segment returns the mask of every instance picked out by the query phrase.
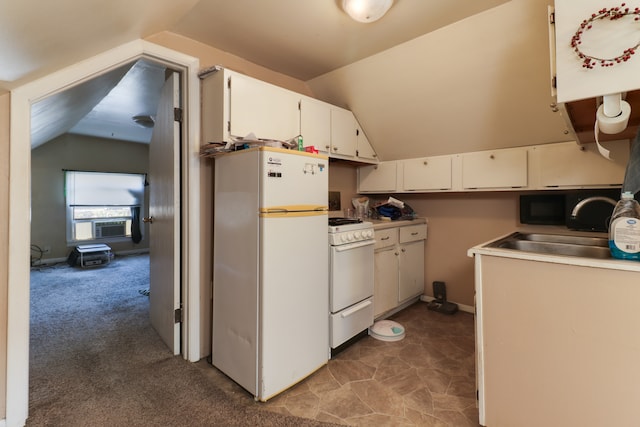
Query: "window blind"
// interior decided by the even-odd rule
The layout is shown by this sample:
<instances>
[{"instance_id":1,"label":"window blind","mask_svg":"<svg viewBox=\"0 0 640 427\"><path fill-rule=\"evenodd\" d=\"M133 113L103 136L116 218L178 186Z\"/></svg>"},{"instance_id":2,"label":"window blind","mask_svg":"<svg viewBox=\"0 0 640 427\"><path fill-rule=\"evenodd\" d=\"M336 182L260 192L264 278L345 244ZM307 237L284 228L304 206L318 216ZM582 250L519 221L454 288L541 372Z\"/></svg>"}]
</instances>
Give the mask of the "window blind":
<instances>
[{"instance_id":1,"label":"window blind","mask_svg":"<svg viewBox=\"0 0 640 427\"><path fill-rule=\"evenodd\" d=\"M132 174L99 172L65 171L66 193L67 202L69 206L131 206L142 205L144 198L144 174Z\"/></svg>"}]
</instances>

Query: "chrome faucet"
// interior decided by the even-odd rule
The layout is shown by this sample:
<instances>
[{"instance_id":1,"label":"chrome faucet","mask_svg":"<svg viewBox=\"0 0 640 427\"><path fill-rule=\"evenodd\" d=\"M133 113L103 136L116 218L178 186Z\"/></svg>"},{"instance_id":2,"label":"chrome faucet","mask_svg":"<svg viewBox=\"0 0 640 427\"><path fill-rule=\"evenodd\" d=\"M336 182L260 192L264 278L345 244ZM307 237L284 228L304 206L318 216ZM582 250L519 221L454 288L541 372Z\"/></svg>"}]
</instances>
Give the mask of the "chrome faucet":
<instances>
[{"instance_id":1,"label":"chrome faucet","mask_svg":"<svg viewBox=\"0 0 640 427\"><path fill-rule=\"evenodd\" d=\"M615 207L617 203L616 201L608 197L600 196L593 196L584 199L578 202L573 209L571 214L571 218L575 219L577 216L580 210L585 204L596 201L600 201L607 202L611 204Z\"/></svg>"}]
</instances>

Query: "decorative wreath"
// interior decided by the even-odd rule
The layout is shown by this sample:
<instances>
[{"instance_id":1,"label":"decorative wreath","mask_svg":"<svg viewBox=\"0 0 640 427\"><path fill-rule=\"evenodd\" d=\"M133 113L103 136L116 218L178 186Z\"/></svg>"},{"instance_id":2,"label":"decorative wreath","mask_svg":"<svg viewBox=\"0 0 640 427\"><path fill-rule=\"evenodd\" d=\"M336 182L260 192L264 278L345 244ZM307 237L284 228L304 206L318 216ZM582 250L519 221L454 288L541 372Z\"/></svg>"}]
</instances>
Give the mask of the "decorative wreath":
<instances>
[{"instance_id":1,"label":"decorative wreath","mask_svg":"<svg viewBox=\"0 0 640 427\"><path fill-rule=\"evenodd\" d=\"M590 18L584 20L574 35L571 40L571 46L579 57L583 61L582 68L593 69L598 63L603 67L609 67L619 63L628 61L640 45L640 42L634 46L626 49L619 55L613 58L600 58L585 54L580 49L582 34L592 28L593 22L597 20L604 19L617 20L629 15L635 15L634 21L640 21L640 8L637 7L632 10L623 3L618 7L606 8L600 9L597 13L593 13Z\"/></svg>"}]
</instances>

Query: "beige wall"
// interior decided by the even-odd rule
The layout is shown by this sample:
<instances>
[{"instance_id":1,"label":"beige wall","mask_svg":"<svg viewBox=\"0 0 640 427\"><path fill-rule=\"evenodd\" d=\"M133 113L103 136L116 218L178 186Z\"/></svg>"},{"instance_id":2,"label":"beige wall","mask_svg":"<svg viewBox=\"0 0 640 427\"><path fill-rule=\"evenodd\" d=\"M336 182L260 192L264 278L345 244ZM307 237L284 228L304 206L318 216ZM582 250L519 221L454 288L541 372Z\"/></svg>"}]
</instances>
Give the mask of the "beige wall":
<instances>
[{"instance_id":1,"label":"beige wall","mask_svg":"<svg viewBox=\"0 0 640 427\"><path fill-rule=\"evenodd\" d=\"M395 193L394 197L407 202L420 216L428 218L428 235L425 254L425 294L433 296L432 285L433 281L445 281L447 290L447 300L470 306L474 306L474 274L473 259L467 256L467 250L474 246L515 230L518 225L518 192L478 192L472 193L405 195Z\"/></svg>"},{"instance_id":2,"label":"beige wall","mask_svg":"<svg viewBox=\"0 0 640 427\"><path fill-rule=\"evenodd\" d=\"M67 257L75 245L68 246L66 240L66 213L64 193L64 174L63 169L74 170L135 173L148 173L148 144L103 139L70 134L65 134L32 150L31 229L31 243L42 248L46 246L51 247L51 252L44 255L43 259L51 258L56 259ZM138 245L130 241L109 243L116 254L120 251L143 250L148 248L148 230L145 223L143 230L143 239Z\"/></svg>"},{"instance_id":3,"label":"beige wall","mask_svg":"<svg viewBox=\"0 0 640 427\"><path fill-rule=\"evenodd\" d=\"M6 93L0 95L0 419L6 418L6 380L7 374L6 370L7 342L7 310L8 278L7 274L8 268L8 209L9 165L10 94Z\"/></svg>"},{"instance_id":4,"label":"beige wall","mask_svg":"<svg viewBox=\"0 0 640 427\"><path fill-rule=\"evenodd\" d=\"M296 92L311 96L313 94L305 83L296 79L250 62L246 60L213 47L179 35L170 32L164 31L146 38L147 41L199 58L201 70L218 65L231 70L239 72L244 74Z\"/></svg>"},{"instance_id":5,"label":"beige wall","mask_svg":"<svg viewBox=\"0 0 640 427\"><path fill-rule=\"evenodd\" d=\"M342 210L352 207L352 198L357 197L357 193L356 168L349 163L337 161L331 161L329 167L329 191L339 191L341 196L341 206ZM339 216L342 214L332 213L335 216Z\"/></svg>"}]
</instances>

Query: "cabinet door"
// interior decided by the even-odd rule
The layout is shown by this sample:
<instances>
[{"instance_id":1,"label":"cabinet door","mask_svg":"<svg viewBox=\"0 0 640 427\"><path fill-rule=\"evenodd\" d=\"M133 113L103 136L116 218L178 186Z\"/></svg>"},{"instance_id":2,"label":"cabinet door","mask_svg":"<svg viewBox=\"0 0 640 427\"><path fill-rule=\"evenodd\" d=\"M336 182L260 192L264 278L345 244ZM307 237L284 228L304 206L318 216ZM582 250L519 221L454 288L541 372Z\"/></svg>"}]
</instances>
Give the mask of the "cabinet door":
<instances>
[{"instance_id":1,"label":"cabinet door","mask_svg":"<svg viewBox=\"0 0 640 427\"><path fill-rule=\"evenodd\" d=\"M323 154L328 155L330 151L331 137L331 105L311 98L302 97L300 107L300 134L303 136L304 146L313 146L319 150Z\"/></svg>"},{"instance_id":2,"label":"cabinet door","mask_svg":"<svg viewBox=\"0 0 640 427\"><path fill-rule=\"evenodd\" d=\"M377 160L377 156L366 135L360 126L358 125L356 132L357 136L357 155L358 159L375 161Z\"/></svg>"},{"instance_id":3,"label":"cabinet door","mask_svg":"<svg viewBox=\"0 0 640 427\"><path fill-rule=\"evenodd\" d=\"M424 240L400 244L399 263L399 275L398 302L401 303L410 298L420 295L424 293Z\"/></svg>"},{"instance_id":4,"label":"cabinet door","mask_svg":"<svg viewBox=\"0 0 640 427\"><path fill-rule=\"evenodd\" d=\"M621 185L624 179L625 170L629 157L629 145L627 141L617 141L613 143L608 143L607 147L611 151L610 155L613 161L605 158L600 155L595 144L580 147L573 142L536 147L535 155L539 156L539 166L540 186L545 187Z\"/></svg>"},{"instance_id":5,"label":"cabinet door","mask_svg":"<svg viewBox=\"0 0 640 427\"><path fill-rule=\"evenodd\" d=\"M451 156L439 156L437 157L423 158L407 160L403 161L403 191L440 190L447 190L451 189L452 183L452 165Z\"/></svg>"},{"instance_id":6,"label":"cabinet door","mask_svg":"<svg viewBox=\"0 0 640 427\"><path fill-rule=\"evenodd\" d=\"M504 149L491 151L468 153L462 154L462 172L463 188L468 189L493 188L518 188L527 186L527 150L524 148L520 149Z\"/></svg>"},{"instance_id":7,"label":"cabinet door","mask_svg":"<svg viewBox=\"0 0 640 427\"><path fill-rule=\"evenodd\" d=\"M299 134L300 123L298 105L300 96L293 92L262 81L238 74L233 74L230 78L230 135L238 137L244 137L252 132L256 137L264 139L287 140L293 138Z\"/></svg>"},{"instance_id":8,"label":"cabinet door","mask_svg":"<svg viewBox=\"0 0 640 427\"><path fill-rule=\"evenodd\" d=\"M396 161L390 162L382 162L375 165L365 166L358 168L358 192L377 192L381 193L388 192L392 192L396 191Z\"/></svg>"},{"instance_id":9,"label":"cabinet door","mask_svg":"<svg viewBox=\"0 0 640 427\"><path fill-rule=\"evenodd\" d=\"M374 256L374 302L374 318L396 307L398 302L397 294L398 286L398 249L396 245L376 250Z\"/></svg>"},{"instance_id":10,"label":"cabinet door","mask_svg":"<svg viewBox=\"0 0 640 427\"><path fill-rule=\"evenodd\" d=\"M355 118L351 111L336 107L331 108L331 154L334 155L349 157L355 157L357 146L356 123Z\"/></svg>"}]
</instances>

